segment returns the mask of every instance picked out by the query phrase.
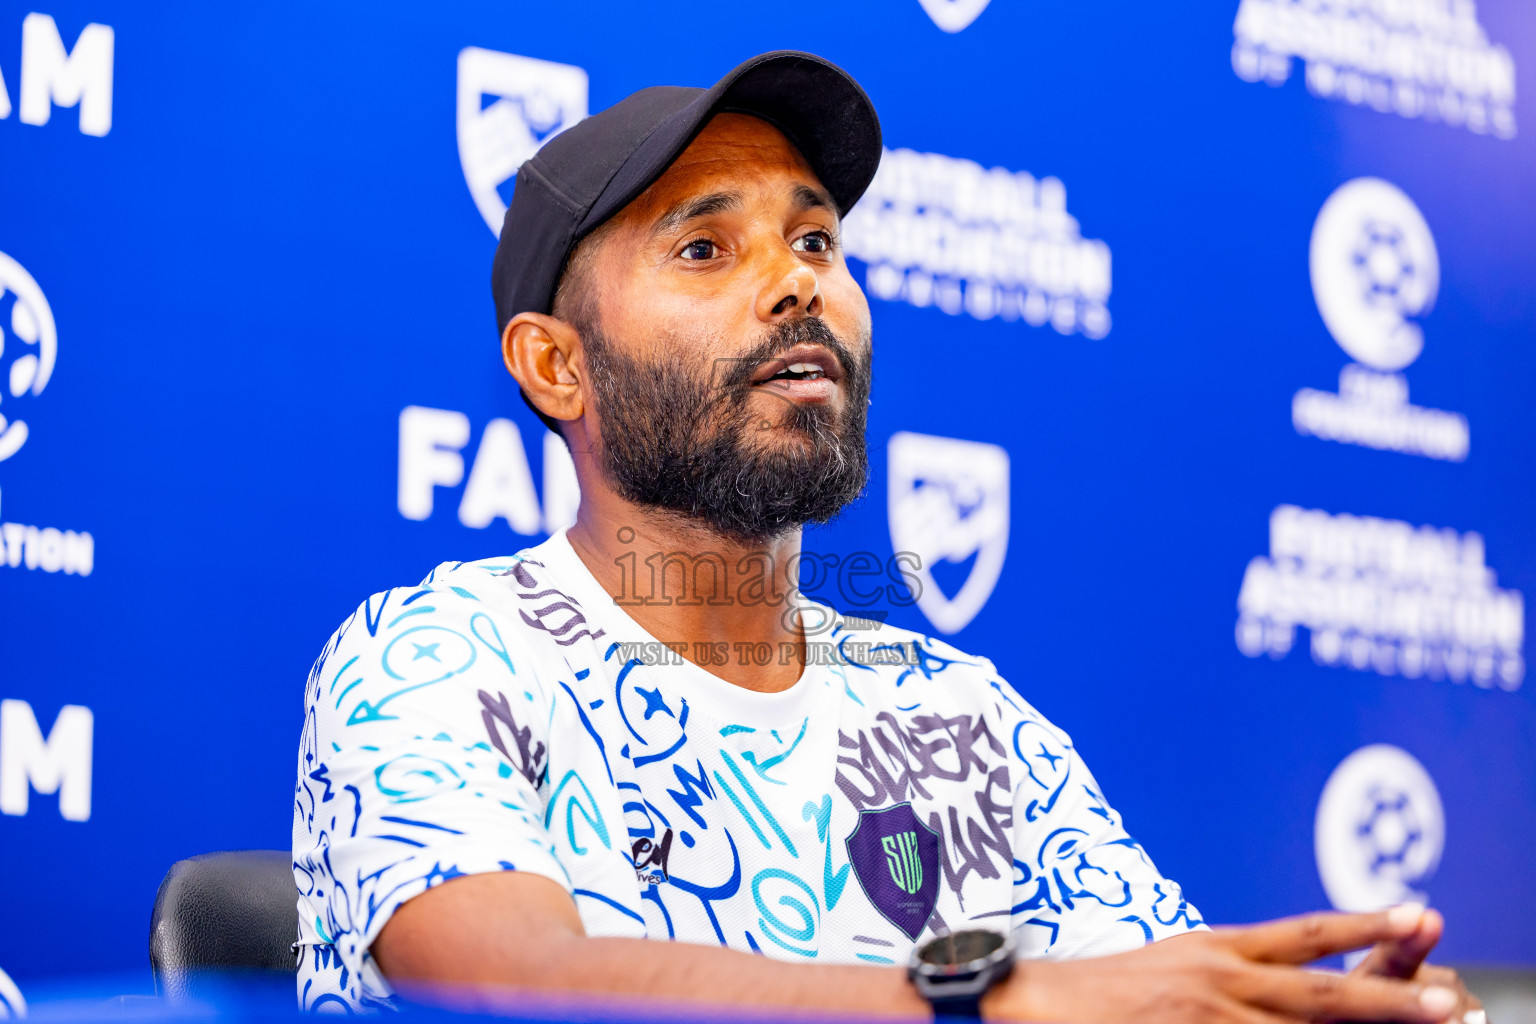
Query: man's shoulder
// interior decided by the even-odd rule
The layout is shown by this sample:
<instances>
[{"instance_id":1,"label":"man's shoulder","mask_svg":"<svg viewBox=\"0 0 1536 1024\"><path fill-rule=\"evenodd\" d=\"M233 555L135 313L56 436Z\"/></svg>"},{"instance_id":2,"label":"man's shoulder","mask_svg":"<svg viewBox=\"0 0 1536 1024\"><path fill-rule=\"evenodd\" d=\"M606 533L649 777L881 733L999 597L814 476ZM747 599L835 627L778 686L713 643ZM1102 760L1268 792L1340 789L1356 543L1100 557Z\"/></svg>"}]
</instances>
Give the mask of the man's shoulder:
<instances>
[{"instance_id":1,"label":"man's shoulder","mask_svg":"<svg viewBox=\"0 0 1536 1024\"><path fill-rule=\"evenodd\" d=\"M965 652L944 641L923 633L859 615L832 613L831 625L818 636L807 638L814 646L812 657L855 669L853 675L879 681L910 699L921 695L923 699L947 704L962 701L969 703L994 695L998 687L1008 688L989 659Z\"/></svg>"},{"instance_id":2,"label":"man's shoulder","mask_svg":"<svg viewBox=\"0 0 1536 1024\"><path fill-rule=\"evenodd\" d=\"M416 588L467 589L474 584L490 584L506 588L536 589L551 586L552 575L546 563L560 539L552 537L536 545L531 545L511 554L471 560L447 561L440 563L418 583Z\"/></svg>"},{"instance_id":3,"label":"man's shoulder","mask_svg":"<svg viewBox=\"0 0 1536 1024\"><path fill-rule=\"evenodd\" d=\"M835 649L848 663L861 665L904 664L914 667L925 677L944 672L953 672L954 676L996 675L996 668L988 658L969 654L942 640L926 634L886 623L883 618L835 611L825 606L817 605L826 618L817 638Z\"/></svg>"},{"instance_id":4,"label":"man's shoulder","mask_svg":"<svg viewBox=\"0 0 1536 1024\"><path fill-rule=\"evenodd\" d=\"M869 684L877 684L902 708L920 707L924 713L971 714L990 713L1015 724L1028 719L1064 736L1001 673L989 658L967 652L931 635L853 614L833 613L835 624L819 639L832 651L828 661L856 668L849 679L862 678Z\"/></svg>"},{"instance_id":5,"label":"man's shoulder","mask_svg":"<svg viewBox=\"0 0 1536 1024\"><path fill-rule=\"evenodd\" d=\"M370 652L382 660L387 672L390 666L390 648L409 634L420 644L424 629L458 634L470 650L483 645L506 652L513 633L539 632L540 614L550 602L539 600L555 593L554 580L541 559L545 545L540 544L509 555L440 563L417 583L391 587L366 596L335 630L315 661L316 670L339 657L346 661Z\"/></svg>"},{"instance_id":6,"label":"man's shoulder","mask_svg":"<svg viewBox=\"0 0 1536 1024\"><path fill-rule=\"evenodd\" d=\"M365 598L342 626L341 632L360 619L377 619L389 608L417 605L431 597L428 605L462 611L466 606L461 602L478 602L495 606L507 595L519 592L548 592L555 584L543 558L550 542L545 541L510 554L470 560L443 561L416 583L405 583L379 591Z\"/></svg>"}]
</instances>

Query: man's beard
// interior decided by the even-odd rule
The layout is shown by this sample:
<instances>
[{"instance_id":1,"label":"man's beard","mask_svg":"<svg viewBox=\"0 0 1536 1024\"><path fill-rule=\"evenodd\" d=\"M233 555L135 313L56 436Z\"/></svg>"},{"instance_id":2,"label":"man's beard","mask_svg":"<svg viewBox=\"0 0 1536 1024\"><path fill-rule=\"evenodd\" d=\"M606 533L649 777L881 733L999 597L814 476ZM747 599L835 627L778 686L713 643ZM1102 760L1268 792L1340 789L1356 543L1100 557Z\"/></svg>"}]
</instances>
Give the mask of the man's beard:
<instances>
[{"instance_id":1,"label":"man's beard","mask_svg":"<svg viewBox=\"0 0 1536 1024\"><path fill-rule=\"evenodd\" d=\"M817 316L781 321L753 351L700 368L689 362L688 346L680 343L652 362L630 356L591 326L582 332L603 441L602 464L621 495L633 503L696 521L724 537L740 542L765 542L806 524L828 522L861 493L868 474L865 430L870 380L869 363L849 350ZM774 395L772 388L752 385L751 377L765 361L804 343L824 345L839 361L843 372L841 413L819 403L803 405L783 397L781 407L755 416L749 406L754 390Z\"/></svg>"}]
</instances>

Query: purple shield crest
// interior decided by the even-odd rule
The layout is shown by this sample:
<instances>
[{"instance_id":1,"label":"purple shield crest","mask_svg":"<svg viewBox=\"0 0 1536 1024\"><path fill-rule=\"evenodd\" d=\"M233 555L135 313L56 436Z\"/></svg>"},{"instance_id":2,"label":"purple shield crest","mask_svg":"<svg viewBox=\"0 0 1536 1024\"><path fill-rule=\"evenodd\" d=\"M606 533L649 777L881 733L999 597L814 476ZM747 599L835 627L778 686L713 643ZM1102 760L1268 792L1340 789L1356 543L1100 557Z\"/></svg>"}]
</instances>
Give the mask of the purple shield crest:
<instances>
[{"instance_id":1,"label":"purple shield crest","mask_svg":"<svg viewBox=\"0 0 1536 1024\"><path fill-rule=\"evenodd\" d=\"M856 878L872 905L888 920L911 939L915 940L926 925L936 905L939 887L939 835L917 818L909 802L890 807L862 811L857 825L846 841L848 857Z\"/></svg>"}]
</instances>

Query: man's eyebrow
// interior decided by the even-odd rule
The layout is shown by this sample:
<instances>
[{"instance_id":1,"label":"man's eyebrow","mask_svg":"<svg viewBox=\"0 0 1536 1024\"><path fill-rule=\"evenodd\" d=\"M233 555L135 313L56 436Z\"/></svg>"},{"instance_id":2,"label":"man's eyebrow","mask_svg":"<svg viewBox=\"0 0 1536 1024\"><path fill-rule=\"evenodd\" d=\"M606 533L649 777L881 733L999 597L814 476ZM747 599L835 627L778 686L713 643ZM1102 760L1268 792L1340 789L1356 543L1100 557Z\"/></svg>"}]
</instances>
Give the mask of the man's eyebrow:
<instances>
[{"instance_id":1,"label":"man's eyebrow","mask_svg":"<svg viewBox=\"0 0 1536 1024\"><path fill-rule=\"evenodd\" d=\"M696 218L739 209L743 206L743 196L739 191L730 190L711 193L685 200L673 206L658 219L653 229L653 234L659 235L671 233L683 224Z\"/></svg>"},{"instance_id":2,"label":"man's eyebrow","mask_svg":"<svg viewBox=\"0 0 1536 1024\"><path fill-rule=\"evenodd\" d=\"M726 190L707 194L683 201L673 206L657 220L652 234L661 235L669 234L687 222L696 218L742 209L744 198L740 191ZM836 207L829 194L824 191L805 184L796 184L791 191L791 197L797 210L802 212L814 209L823 209L835 212Z\"/></svg>"},{"instance_id":3,"label":"man's eyebrow","mask_svg":"<svg viewBox=\"0 0 1536 1024\"><path fill-rule=\"evenodd\" d=\"M803 211L814 209L825 209L836 213L836 208L829 194L823 191L804 184L797 184L792 191L792 196L798 210Z\"/></svg>"}]
</instances>

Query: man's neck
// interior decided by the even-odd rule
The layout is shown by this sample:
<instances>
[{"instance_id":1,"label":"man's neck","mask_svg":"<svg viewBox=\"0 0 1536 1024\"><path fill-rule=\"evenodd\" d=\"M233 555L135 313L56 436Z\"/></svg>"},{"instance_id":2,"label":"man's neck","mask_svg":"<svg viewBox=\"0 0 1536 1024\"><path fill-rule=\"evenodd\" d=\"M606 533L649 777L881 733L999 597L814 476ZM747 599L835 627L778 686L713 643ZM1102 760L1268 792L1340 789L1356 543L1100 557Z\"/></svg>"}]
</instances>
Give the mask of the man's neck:
<instances>
[{"instance_id":1,"label":"man's neck","mask_svg":"<svg viewBox=\"0 0 1536 1024\"><path fill-rule=\"evenodd\" d=\"M609 510L583 500L577 522L566 533L574 551L614 602L650 634L711 673L750 690L773 693L791 687L801 676L805 659L805 645L791 587L801 550L800 530L758 544L723 538L701 524L637 512L625 504Z\"/></svg>"}]
</instances>

